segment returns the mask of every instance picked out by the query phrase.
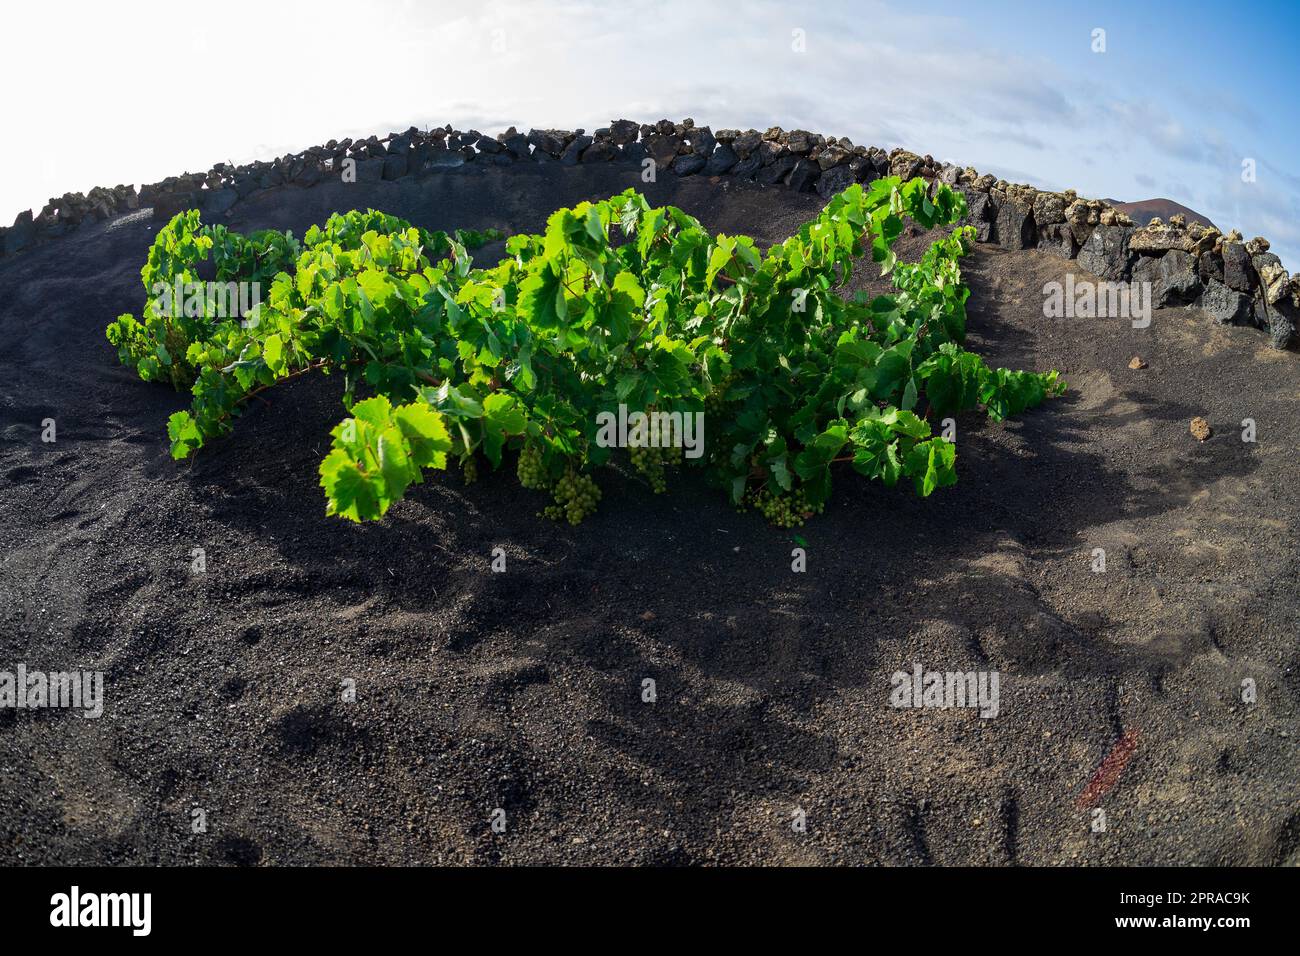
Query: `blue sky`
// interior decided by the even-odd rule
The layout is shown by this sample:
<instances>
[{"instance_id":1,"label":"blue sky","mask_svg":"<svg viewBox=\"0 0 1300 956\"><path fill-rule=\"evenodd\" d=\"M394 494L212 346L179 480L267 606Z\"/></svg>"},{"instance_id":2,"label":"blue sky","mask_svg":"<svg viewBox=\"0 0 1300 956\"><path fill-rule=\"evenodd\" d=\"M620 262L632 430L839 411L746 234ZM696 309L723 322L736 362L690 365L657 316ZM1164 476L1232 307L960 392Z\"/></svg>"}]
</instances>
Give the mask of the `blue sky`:
<instances>
[{"instance_id":1,"label":"blue sky","mask_svg":"<svg viewBox=\"0 0 1300 956\"><path fill-rule=\"evenodd\" d=\"M688 116L714 127L800 127L887 147L899 145L1036 185L1120 200L1170 197L1211 217L1219 226L1267 236L1288 266L1300 261L1300 3L812 2L677 0L490 0L484 3L338 0L223 1L218 24L207 5L148 0L111 4L49 1L8 7L0 49L1 117L10 143L0 183L0 221L66 190L154 180L214 163L266 158L342 136L447 123L495 132L509 125L594 128L620 116L644 121ZM1106 52L1093 52L1093 29L1106 30ZM1256 181L1241 181L1245 159L1255 160Z\"/></svg>"}]
</instances>

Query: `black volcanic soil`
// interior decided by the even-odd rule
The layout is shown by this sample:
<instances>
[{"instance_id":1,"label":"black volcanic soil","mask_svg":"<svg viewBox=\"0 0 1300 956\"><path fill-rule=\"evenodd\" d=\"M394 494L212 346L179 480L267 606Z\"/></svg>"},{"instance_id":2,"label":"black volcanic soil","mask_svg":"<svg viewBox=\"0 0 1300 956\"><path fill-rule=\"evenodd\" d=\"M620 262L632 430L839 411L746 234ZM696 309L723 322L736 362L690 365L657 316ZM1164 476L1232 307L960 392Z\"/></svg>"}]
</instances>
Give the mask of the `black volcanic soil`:
<instances>
[{"instance_id":1,"label":"black volcanic soil","mask_svg":"<svg viewBox=\"0 0 1300 956\"><path fill-rule=\"evenodd\" d=\"M503 473L466 488L455 475L437 477L371 527L325 519L315 470L341 412L335 380L303 381L279 390L191 464L168 458L164 421L186 398L119 368L103 326L143 302L138 273L155 226L142 214L99 225L0 265L0 670L91 668L107 672L105 716L91 721L67 712L0 710L0 863L486 863L1295 864L1300 858L1299 356L1269 352L1257 330L1218 327L1194 310L1160 311L1147 331L1118 320L1044 320L1041 287L1073 265L1042 254L977 250L969 259L971 345L1001 365L1062 371L1070 394L1005 425L968 415L958 421L959 483L925 500L845 475L825 516L806 527L808 572L791 573L793 540L688 479L660 498L635 478L608 471L600 513L576 530L534 517L542 502ZM303 228L334 210L373 205L433 227L539 229L554 207L640 185L636 167L550 167L441 172L423 180L268 192L237 206L231 226ZM672 176L645 191L683 207L714 229L779 240L818 209L816 196ZM890 673L917 663L936 670L998 670L1000 714L889 708ZM1136 747L1113 789L1080 797L1104 759L1125 735ZM1215 428L1203 445L1187 429L1196 414ZM1092 833L1091 802L1107 811L1106 832ZM493 547L509 555L506 574L488 570ZM206 573L190 574L190 552L206 549ZM43 418L57 420L57 442L39 441ZM1239 440L1245 417L1257 421L1258 443ZM206 811L207 833L191 833L191 809ZM1093 548L1106 549L1107 572L1090 571ZM493 809L506 810L506 833L491 832ZM1244 679L1257 686L1257 703L1240 701ZM644 679L656 681L657 701L642 702ZM351 679L358 698L346 704L338 688ZM806 812L806 833L790 826L796 808Z\"/></svg>"}]
</instances>

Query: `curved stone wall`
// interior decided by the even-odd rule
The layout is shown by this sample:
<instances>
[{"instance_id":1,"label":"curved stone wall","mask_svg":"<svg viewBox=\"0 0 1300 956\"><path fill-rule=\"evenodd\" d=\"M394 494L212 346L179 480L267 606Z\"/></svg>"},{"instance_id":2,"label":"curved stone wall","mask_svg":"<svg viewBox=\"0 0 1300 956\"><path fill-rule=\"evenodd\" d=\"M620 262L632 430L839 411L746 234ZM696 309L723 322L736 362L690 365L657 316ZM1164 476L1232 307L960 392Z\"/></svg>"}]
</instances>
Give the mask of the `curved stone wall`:
<instances>
[{"instance_id":1,"label":"curved stone wall","mask_svg":"<svg viewBox=\"0 0 1300 956\"><path fill-rule=\"evenodd\" d=\"M328 177L350 177L359 182L397 179L429 170L476 163L507 164L544 162L567 164L652 159L656 170L678 175L726 176L830 196L854 182L867 183L882 176L921 177L951 185L965 193L977 240L1007 249L1036 249L1075 261L1102 280L1151 283L1153 306L1196 305L1222 323L1255 325L1265 330L1275 349L1291 344L1300 314L1300 275L1290 277L1263 237L1249 240L1176 217L1139 228L1126 214L1099 200L1081 198L1071 190L1058 194L1008 182L896 148L891 152L801 130L712 130L687 119L644 124L622 119L589 134L585 130L530 129L526 134L512 128L495 136L445 127L327 143L272 160L235 167L221 162L205 173L186 174L136 189L122 185L52 198L39 214L24 211L8 229L0 227L0 255L12 255L114 215L151 207L155 219L166 221L183 209L198 207L209 218L219 217L252 192L278 188L309 188Z\"/></svg>"}]
</instances>

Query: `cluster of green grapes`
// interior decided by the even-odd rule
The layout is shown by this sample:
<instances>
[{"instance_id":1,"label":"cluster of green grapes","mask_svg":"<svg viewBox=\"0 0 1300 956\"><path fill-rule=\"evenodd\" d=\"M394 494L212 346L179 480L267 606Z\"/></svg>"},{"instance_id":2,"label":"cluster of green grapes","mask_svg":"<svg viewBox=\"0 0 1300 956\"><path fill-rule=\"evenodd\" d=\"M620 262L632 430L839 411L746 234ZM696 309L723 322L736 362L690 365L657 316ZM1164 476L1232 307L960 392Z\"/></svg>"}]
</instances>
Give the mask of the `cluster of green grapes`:
<instances>
[{"instance_id":1,"label":"cluster of green grapes","mask_svg":"<svg viewBox=\"0 0 1300 956\"><path fill-rule=\"evenodd\" d=\"M466 485L476 482L478 478L478 470L475 455L469 454L461 462L463 479Z\"/></svg>"},{"instance_id":2,"label":"cluster of green grapes","mask_svg":"<svg viewBox=\"0 0 1300 956\"><path fill-rule=\"evenodd\" d=\"M745 498L745 503L759 511L769 522L778 527L789 529L798 526L803 526L807 517L824 512L824 505L811 505L805 493L800 487L791 492L774 492L764 489L748 492Z\"/></svg>"},{"instance_id":3,"label":"cluster of green grapes","mask_svg":"<svg viewBox=\"0 0 1300 956\"><path fill-rule=\"evenodd\" d=\"M520 452L517 465L517 477L524 488L535 490L543 490L549 487L550 482L543 466L542 453L538 445L526 444Z\"/></svg>"},{"instance_id":4,"label":"cluster of green grapes","mask_svg":"<svg viewBox=\"0 0 1300 956\"><path fill-rule=\"evenodd\" d=\"M601 492L591 477L578 471L576 467L570 465L558 482L552 482L543 465L543 457L540 448L534 445L525 445L519 456L517 467L517 475L522 486L529 489L551 491L554 501L540 512L540 516L553 520L566 520L575 526L594 512L601 497Z\"/></svg>"},{"instance_id":5,"label":"cluster of green grapes","mask_svg":"<svg viewBox=\"0 0 1300 956\"><path fill-rule=\"evenodd\" d=\"M716 384L714 388L705 398L705 416L719 415L724 409L726 402L723 396L739 376L734 372L732 372Z\"/></svg>"},{"instance_id":6,"label":"cluster of green grapes","mask_svg":"<svg viewBox=\"0 0 1300 956\"><path fill-rule=\"evenodd\" d=\"M666 492L665 464L678 464L682 456L682 448L665 448L630 446L629 451L632 463L636 468L650 483L654 493L659 494Z\"/></svg>"},{"instance_id":7,"label":"cluster of green grapes","mask_svg":"<svg viewBox=\"0 0 1300 956\"><path fill-rule=\"evenodd\" d=\"M601 496L600 490L590 476L578 472L571 466L555 486L554 493L555 503L544 509L543 516L555 520L567 519L571 525L576 525L595 511Z\"/></svg>"}]
</instances>

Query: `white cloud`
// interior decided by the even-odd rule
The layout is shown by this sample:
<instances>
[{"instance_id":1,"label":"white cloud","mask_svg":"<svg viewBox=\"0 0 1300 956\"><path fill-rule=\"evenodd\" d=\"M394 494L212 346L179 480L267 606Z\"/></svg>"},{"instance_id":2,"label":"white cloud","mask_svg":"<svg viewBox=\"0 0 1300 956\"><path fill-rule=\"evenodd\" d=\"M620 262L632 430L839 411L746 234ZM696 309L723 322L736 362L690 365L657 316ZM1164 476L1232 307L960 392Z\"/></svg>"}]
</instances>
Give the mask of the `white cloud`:
<instances>
[{"instance_id":1,"label":"white cloud","mask_svg":"<svg viewBox=\"0 0 1300 956\"><path fill-rule=\"evenodd\" d=\"M1083 194L1139 198L1151 182L1186 182L1205 195L1205 213L1226 225L1269 234L1294 262L1300 246L1293 220L1296 179L1275 169L1249 193L1231 187L1241 159L1231 139L1206 124L1233 119L1266 142L1263 120L1228 93L1188 101L1183 90L1125 89L1122 71L1083 76L1042 56L1034 37L1010 31L980 42L967 19L930 14L922 5L750 2L703 4L697 0L452 2L309 0L275 3L226 0L220 10L169 2L16 4L7 9L0 59L5 131L13 142L0 188L0 217L43 204L50 195L120 182L142 183L227 160L266 158L338 137L445 123L495 132L508 125L591 129L623 116L641 121L688 116L714 127L800 127L887 147L900 145L1026 181L1075 187ZM804 30L806 53L793 49L793 31Z\"/></svg>"}]
</instances>

